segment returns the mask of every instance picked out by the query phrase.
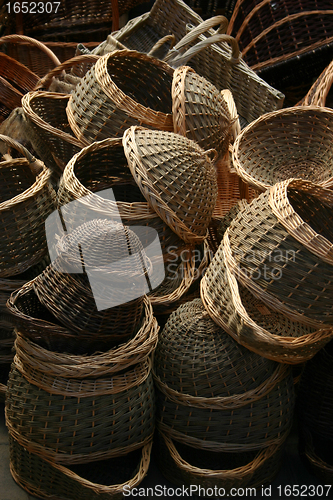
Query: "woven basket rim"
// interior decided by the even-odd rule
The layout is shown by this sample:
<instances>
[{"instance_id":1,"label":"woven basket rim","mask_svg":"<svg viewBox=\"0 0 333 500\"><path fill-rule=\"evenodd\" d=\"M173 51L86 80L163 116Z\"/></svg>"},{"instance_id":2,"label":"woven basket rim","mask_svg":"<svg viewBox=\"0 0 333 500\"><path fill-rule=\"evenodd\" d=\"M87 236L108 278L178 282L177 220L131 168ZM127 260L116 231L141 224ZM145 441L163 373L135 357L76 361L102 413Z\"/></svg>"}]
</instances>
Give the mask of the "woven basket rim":
<instances>
[{"instance_id":1,"label":"woven basket rim","mask_svg":"<svg viewBox=\"0 0 333 500\"><path fill-rule=\"evenodd\" d=\"M52 126L44 120L37 115L32 109L31 105L31 101L36 98L46 98L58 100L70 100L70 94L52 92L37 90L36 91L32 91L25 94L22 99L22 108L25 114L34 124L50 133L55 136L60 138L65 141L81 149L84 147L84 143L77 138L71 135Z\"/></svg>"},{"instance_id":2,"label":"woven basket rim","mask_svg":"<svg viewBox=\"0 0 333 500\"><path fill-rule=\"evenodd\" d=\"M273 119L276 117L287 116L295 114L302 116L310 113L314 113L318 115L330 115L333 121L333 111L331 108L323 107L313 104L309 105L299 106L293 106L288 108L284 108L266 113L254 120L241 130L236 139L232 147L232 164L237 173L244 181L260 191L264 191L274 186L272 184L268 184L255 178L246 171L239 157L239 153L242 148L242 140L250 133L267 120ZM317 184L328 188L333 187L333 175L327 180Z\"/></svg>"}]
</instances>

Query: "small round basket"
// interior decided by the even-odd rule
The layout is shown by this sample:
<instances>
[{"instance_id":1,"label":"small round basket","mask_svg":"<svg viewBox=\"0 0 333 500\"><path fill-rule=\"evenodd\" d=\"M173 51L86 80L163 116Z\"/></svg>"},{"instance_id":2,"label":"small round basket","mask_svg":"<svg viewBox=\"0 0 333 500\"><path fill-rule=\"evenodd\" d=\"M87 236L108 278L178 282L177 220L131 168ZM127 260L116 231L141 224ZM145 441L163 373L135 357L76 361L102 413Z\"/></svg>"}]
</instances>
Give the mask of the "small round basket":
<instances>
[{"instance_id":1,"label":"small round basket","mask_svg":"<svg viewBox=\"0 0 333 500\"><path fill-rule=\"evenodd\" d=\"M201 243L207 235L207 230L217 200L217 188L216 175L213 162L210 158L209 154L217 155L215 150L204 151L193 141L174 133L145 129L141 127L132 127L126 130L123 139L124 149L132 175L149 205L172 230L187 243Z\"/></svg>"},{"instance_id":2,"label":"small round basket","mask_svg":"<svg viewBox=\"0 0 333 500\"><path fill-rule=\"evenodd\" d=\"M157 390L157 427L171 438L195 448L213 451L238 452L258 450L282 443L292 424L294 397L293 381L289 367L266 359L241 346L211 320L200 299L196 299L182 305L170 316L159 337L159 341L154 356L154 377Z\"/></svg>"},{"instance_id":3,"label":"small round basket","mask_svg":"<svg viewBox=\"0 0 333 500\"><path fill-rule=\"evenodd\" d=\"M223 95L216 87L203 77L199 76L193 69L187 66L182 66L176 69L173 76L172 89L174 132L195 141L205 150L213 148L221 155L227 153L231 135L232 122L228 105Z\"/></svg>"},{"instance_id":4,"label":"small round basket","mask_svg":"<svg viewBox=\"0 0 333 500\"><path fill-rule=\"evenodd\" d=\"M88 144L102 139L122 136L125 129L133 125L141 125L162 130L173 131L172 105L171 91L173 70L168 64L150 56L135 51L123 50L116 50L101 57L82 79L73 92L67 107L68 120L73 131L78 139Z\"/></svg>"},{"instance_id":5,"label":"small round basket","mask_svg":"<svg viewBox=\"0 0 333 500\"><path fill-rule=\"evenodd\" d=\"M232 222L224 236L224 247L226 263L239 282L248 288L256 297L264 302L271 308L284 314L294 321L298 321L318 329L333 324L333 304L331 298L333 291L333 233L332 229L333 213L333 194L330 190L303 180L290 179L276 185L262 194L245 207Z\"/></svg>"},{"instance_id":6,"label":"small round basket","mask_svg":"<svg viewBox=\"0 0 333 500\"><path fill-rule=\"evenodd\" d=\"M122 500L125 486L131 489L137 487L147 474L150 462L152 442L139 449L131 452L124 456L91 462L87 464L72 465L64 466L45 459L27 450L16 440L9 436L10 452L10 467L11 473L16 483L31 495L50 500L57 498L68 500L75 498L82 500Z\"/></svg>"},{"instance_id":7,"label":"small round basket","mask_svg":"<svg viewBox=\"0 0 333 500\"><path fill-rule=\"evenodd\" d=\"M13 148L21 153L22 157L14 159L10 157L0 162L1 197L0 204L0 229L2 233L2 241L0 251L0 278L9 277L23 272L33 265L38 263L47 252L47 248L44 223L48 215L55 209L55 193L49 183L51 172L42 162L31 155L28 150L16 141L6 136L0 135L0 141L4 142L9 148Z\"/></svg>"},{"instance_id":8,"label":"small round basket","mask_svg":"<svg viewBox=\"0 0 333 500\"><path fill-rule=\"evenodd\" d=\"M149 443L153 436L155 415L154 391L150 359L135 365L122 372L102 377L81 378L77 376L69 379L62 376L53 376L41 371L35 359L31 358L26 362L21 360L19 347L8 378L6 400L6 425L11 436L29 451L55 463L65 465L85 463L124 455ZM33 343L32 349L38 350L38 346ZM47 407L48 411L42 411Z\"/></svg>"},{"instance_id":9,"label":"small round basket","mask_svg":"<svg viewBox=\"0 0 333 500\"><path fill-rule=\"evenodd\" d=\"M325 187L333 187L333 126L333 111L327 108L320 108L316 106L297 106L265 114L249 124L238 136L233 147L233 166L240 177L247 183L259 191L264 191L277 183L290 178L300 178L311 181Z\"/></svg>"},{"instance_id":10,"label":"small round basket","mask_svg":"<svg viewBox=\"0 0 333 500\"><path fill-rule=\"evenodd\" d=\"M166 435L158 431L158 451L157 458L159 469L169 482L181 486L192 487L194 494L196 486L198 492L200 487L208 492L215 491L218 495L229 496L231 488L259 487L272 481L281 467L284 448L284 443L280 445L272 445L259 451L235 453L214 452L199 450L177 442Z\"/></svg>"},{"instance_id":11,"label":"small round basket","mask_svg":"<svg viewBox=\"0 0 333 500\"><path fill-rule=\"evenodd\" d=\"M262 356L281 363L296 364L302 363L310 359L333 338L333 329L329 327L318 329L290 319L277 310L272 310L264 302L257 298L245 287L239 283L226 264L225 249L222 243L219 247L201 282L201 297L204 305L212 320L232 336L234 340Z\"/></svg>"},{"instance_id":12,"label":"small round basket","mask_svg":"<svg viewBox=\"0 0 333 500\"><path fill-rule=\"evenodd\" d=\"M59 171L63 171L67 163L75 154L81 150L84 146L74 135L69 126L66 113L66 107L70 96L66 94L40 91L26 93L22 101L22 108L30 126L35 134L41 138L41 144L39 148L39 154L46 161L50 155L54 161Z\"/></svg>"}]
</instances>

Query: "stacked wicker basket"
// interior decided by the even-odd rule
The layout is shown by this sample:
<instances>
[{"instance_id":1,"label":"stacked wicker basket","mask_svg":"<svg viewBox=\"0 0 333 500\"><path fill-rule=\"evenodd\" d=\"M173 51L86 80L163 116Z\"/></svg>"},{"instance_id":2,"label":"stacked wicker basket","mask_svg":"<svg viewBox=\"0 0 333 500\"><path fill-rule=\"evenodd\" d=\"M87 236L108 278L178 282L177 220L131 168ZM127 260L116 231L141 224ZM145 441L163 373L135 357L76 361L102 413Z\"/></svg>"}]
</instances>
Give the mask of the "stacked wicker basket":
<instances>
[{"instance_id":1,"label":"stacked wicker basket","mask_svg":"<svg viewBox=\"0 0 333 500\"><path fill-rule=\"evenodd\" d=\"M279 470L285 443L293 422L295 397L292 367L307 363L300 385L298 406L305 454L318 471L318 440L333 439L326 416L331 414L331 397L327 386L317 422L311 412L317 386L310 367L331 362L333 276L332 110L312 105L306 97L300 106L282 110L284 95L259 78L242 59L236 39L225 34L228 22L221 16L204 21L181 0L156 0L152 10L107 37L92 53L80 44L77 56L62 63L42 48L52 62L29 77L28 85L19 87L20 113L11 115L11 122L24 118L26 139L47 168L20 147L21 159L10 158L0 165L11 178L3 181L3 234L11 238L0 263L1 345L7 365L12 359L14 338L16 352L9 375L6 397L6 418L10 439L11 473L18 484L37 497L79 500L122 498L124 486L137 487L148 471L155 428L160 470L172 483L224 488L227 494L232 487L256 487L270 482ZM2 38L0 44L21 43L42 47L27 38ZM238 0L232 25L236 27L244 2ZM309 378L316 386L305 402Z\"/></svg>"}]
</instances>

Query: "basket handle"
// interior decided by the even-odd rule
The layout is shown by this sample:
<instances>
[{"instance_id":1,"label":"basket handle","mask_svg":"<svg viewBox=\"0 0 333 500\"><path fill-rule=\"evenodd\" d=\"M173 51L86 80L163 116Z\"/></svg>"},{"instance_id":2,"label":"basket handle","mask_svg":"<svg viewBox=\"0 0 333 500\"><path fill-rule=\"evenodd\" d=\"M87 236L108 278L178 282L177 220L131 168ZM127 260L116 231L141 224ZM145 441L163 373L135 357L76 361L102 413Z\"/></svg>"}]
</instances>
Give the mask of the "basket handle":
<instances>
[{"instance_id":1,"label":"basket handle","mask_svg":"<svg viewBox=\"0 0 333 500\"><path fill-rule=\"evenodd\" d=\"M0 140L6 144L10 147L15 149L22 154L22 156L26 158L33 173L37 176L44 168L44 163L40 160L35 157L21 144L19 142L8 136L0 134Z\"/></svg>"},{"instance_id":2,"label":"basket handle","mask_svg":"<svg viewBox=\"0 0 333 500\"><path fill-rule=\"evenodd\" d=\"M329 92L331 88L333 81L333 60L324 70L311 87L306 95L298 105L315 105L325 107L326 103L326 99Z\"/></svg>"},{"instance_id":3,"label":"basket handle","mask_svg":"<svg viewBox=\"0 0 333 500\"><path fill-rule=\"evenodd\" d=\"M207 157L209 158L212 163L216 163L215 162L218 156L218 152L213 148L209 149L204 152Z\"/></svg>"},{"instance_id":4,"label":"basket handle","mask_svg":"<svg viewBox=\"0 0 333 500\"><path fill-rule=\"evenodd\" d=\"M15 43L16 42L27 42L31 44L32 45L34 45L40 49L51 59L55 66L59 66L61 63L60 61L54 53L45 45L41 42L33 38L23 35L11 34L13 35L7 35L0 38L0 45L4 43L11 42Z\"/></svg>"},{"instance_id":5,"label":"basket handle","mask_svg":"<svg viewBox=\"0 0 333 500\"><path fill-rule=\"evenodd\" d=\"M241 55L239 49L238 43L234 38L229 35L221 34L223 35L216 34L199 42L195 45L182 54L175 52L175 46L164 60L172 67L175 68L185 65L190 59L203 50L208 47L215 43L226 42L231 45L232 53L229 62L232 64L236 64L239 62Z\"/></svg>"},{"instance_id":6,"label":"basket handle","mask_svg":"<svg viewBox=\"0 0 333 500\"><path fill-rule=\"evenodd\" d=\"M44 89L49 87L54 77L61 74L65 72L65 70L70 69L82 63L88 62L87 63L91 62L95 63L99 58L99 56L92 54L81 54L70 59L64 62L57 66L41 79L38 82L33 90L37 90Z\"/></svg>"},{"instance_id":7,"label":"basket handle","mask_svg":"<svg viewBox=\"0 0 333 500\"><path fill-rule=\"evenodd\" d=\"M162 48L163 50L164 45L170 44L169 50L171 50L174 46L176 40L175 35L171 34L172 35L167 35L163 37L157 42L155 44L148 53L148 55L155 57L159 53Z\"/></svg>"}]
</instances>

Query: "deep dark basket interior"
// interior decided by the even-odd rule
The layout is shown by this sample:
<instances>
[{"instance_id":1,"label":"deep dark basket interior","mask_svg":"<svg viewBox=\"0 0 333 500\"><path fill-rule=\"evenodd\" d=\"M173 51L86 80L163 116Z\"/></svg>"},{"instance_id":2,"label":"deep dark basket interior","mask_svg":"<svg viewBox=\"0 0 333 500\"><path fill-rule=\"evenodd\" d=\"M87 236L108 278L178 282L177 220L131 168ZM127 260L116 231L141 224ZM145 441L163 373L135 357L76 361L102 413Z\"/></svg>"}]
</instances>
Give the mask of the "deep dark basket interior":
<instances>
[{"instance_id":1,"label":"deep dark basket interior","mask_svg":"<svg viewBox=\"0 0 333 500\"><path fill-rule=\"evenodd\" d=\"M0 203L10 199L22 193L35 183L36 178L27 164L23 165L23 164L15 166L15 164L11 165L5 165L0 167L0 180L1 184Z\"/></svg>"}]
</instances>

